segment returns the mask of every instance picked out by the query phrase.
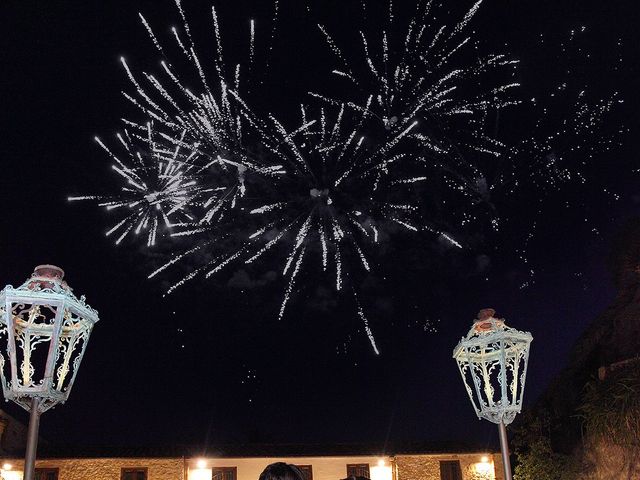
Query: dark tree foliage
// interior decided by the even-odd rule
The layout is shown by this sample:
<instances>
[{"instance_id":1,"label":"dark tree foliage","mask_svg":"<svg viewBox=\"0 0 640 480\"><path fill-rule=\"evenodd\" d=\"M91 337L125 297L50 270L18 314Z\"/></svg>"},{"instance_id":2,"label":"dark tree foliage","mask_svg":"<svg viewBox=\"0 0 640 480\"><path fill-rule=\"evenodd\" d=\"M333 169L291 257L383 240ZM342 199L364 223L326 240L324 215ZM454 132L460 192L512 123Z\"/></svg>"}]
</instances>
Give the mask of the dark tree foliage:
<instances>
[{"instance_id":1,"label":"dark tree foliage","mask_svg":"<svg viewBox=\"0 0 640 480\"><path fill-rule=\"evenodd\" d=\"M516 462L514 473L514 480L571 480L577 477L577 467L571 455L558 452L551 440L556 432L553 425L558 425L557 420L552 418L548 411L541 409L535 412L531 411L525 412L513 439L513 444L515 448Z\"/></svg>"},{"instance_id":2,"label":"dark tree foliage","mask_svg":"<svg viewBox=\"0 0 640 480\"><path fill-rule=\"evenodd\" d=\"M583 400L578 410L580 416L583 420L586 433L597 440L603 440L624 447L640 447L640 364L636 361L627 366L609 373L603 381L594 380L586 385Z\"/></svg>"}]
</instances>

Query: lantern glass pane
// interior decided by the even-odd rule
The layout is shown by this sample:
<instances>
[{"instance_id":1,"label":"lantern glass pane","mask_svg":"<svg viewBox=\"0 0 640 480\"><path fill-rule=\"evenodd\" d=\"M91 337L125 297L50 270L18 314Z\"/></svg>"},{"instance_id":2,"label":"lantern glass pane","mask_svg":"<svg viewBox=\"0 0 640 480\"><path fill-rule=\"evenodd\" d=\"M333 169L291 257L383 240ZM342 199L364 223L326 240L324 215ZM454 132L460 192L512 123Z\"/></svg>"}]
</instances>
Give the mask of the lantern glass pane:
<instances>
[{"instance_id":1,"label":"lantern glass pane","mask_svg":"<svg viewBox=\"0 0 640 480\"><path fill-rule=\"evenodd\" d=\"M12 302L10 324L13 335L13 352L15 352L15 388L22 389L39 390L46 387L45 383L48 358L51 341L55 331L55 324L58 307L47 304L35 302L31 303L17 302Z\"/></svg>"},{"instance_id":2,"label":"lantern glass pane","mask_svg":"<svg viewBox=\"0 0 640 480\"><path fill-rule=\"evenodd\" d=\"M522 342L516 341L511 344L506 351L506 371L508 390L508 395L510 404L521 407L524 390L524 379L528 350L527 345Z\"/></svg>"},{"instance_id":3,"label":"lantern glass pane","mask_svg":"<svg viewBox=\"0 0 640 480\"><path fill-rule=\"evenodd\" d=\"M86 345L91 329L91 324L79 314L70 308L64 310L62 322L62 326L57 346L56 359L53 382L52 388L61 393L67 393L71 386L74 379Z\"/></svg>"},{"instance_id":4,"label":"lantern glass pane","mask_svg":"<svg viewBox=\"0 0 640 480\"><path fill-rule=\"evenodd\" d=\"M3 391L10 387L11 377L11 362L8 356L9 348L8 329L6 324L3 321L0 325L0 372L2 383ZM0 313L2 313L2 317L4 320L4 308L0 308Z\"/></svg>"},{"instance_id":5,"label":"lantern glass pane","mask_svg":"<svg viewBox=\"0 0 640 480\"><path fill-rule=\"evenodd\" d=\"M475 379L472 373L469 363L463 362L458 361L458 366L466 389L474 408L478 414L481 409L477 403L475 391Z\"/></svg>"}]
</instances>

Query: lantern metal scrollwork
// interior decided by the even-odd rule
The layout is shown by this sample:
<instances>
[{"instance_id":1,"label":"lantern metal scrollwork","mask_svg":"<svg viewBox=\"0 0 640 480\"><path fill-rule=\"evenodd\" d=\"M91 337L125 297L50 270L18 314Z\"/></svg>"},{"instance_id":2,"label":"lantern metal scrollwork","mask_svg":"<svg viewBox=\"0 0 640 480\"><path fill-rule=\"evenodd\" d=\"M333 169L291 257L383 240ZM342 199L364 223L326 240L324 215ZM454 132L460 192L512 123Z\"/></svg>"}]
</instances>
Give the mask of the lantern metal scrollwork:
<instances>
[{"instance_id":1,"label":"lantern metal scrollwork","mask_svg":"<svg viewBox=\"0 0 640 480\"><path fill-rule=\"evenodd\" d=\"M487 309L482 311L467 336L462 339L455 349L453 355L456 360L470 399L479 418L483 418L497 424L502 422L506 425L510 424L521 410L525 384L530 344L532 340L531 334L508 327L503 320L494 318L495 310Z\"/></svg>"},{"instance_id":2,"label":"lantern metal scrollwork","mask_svg":"<svg viewBox=\"0 0 640 480\"><path fill-rule=\"evenodd\" d=\"M495 318L495 309L485 309L480 311L478 318L468 333L456 346L453 353L468 394L477 416L499 425L501 444L507 479L511 479L505 426L511 424L522 408L530 345L533 339L531 334L508 327L503 319Z\"/></svg>"},{"instance_id":3,"label":"lantern metal scrollwork","mask_svg":"<svg viewBox=\"0 0 640 480\"><path fill-rule=\"evenodd\" d=\"M18 288L7 286L0 293L0 338L6 347L0 350L0 372L5 399L14 401L27 410L31 409L31 398L40 398L39 407L41 413L67 400L94 325L98 320L98 313L85 303L84 297L77 298L63 279L64 272L57 267L45 265L36 267L32 276Z\"/></svg>"},{"instance_id":4,"label":"lantern metal scrollwork","mask_svg":"<svg viewBox=\"0 0 640 480\"><path fill-rule=\"evenodd\" d=\"M6 286L0 293L0 378L5 399L13 401L31 413L25 467L25 480L33 479L33 472L40 414L67 400L73 385L93 327L98 320L98 313L85 302L84 296L77 298L63 279L65 271L53 265L42 265L37 267L31 277L18 287Z\"/></svg>"}]
</instances>

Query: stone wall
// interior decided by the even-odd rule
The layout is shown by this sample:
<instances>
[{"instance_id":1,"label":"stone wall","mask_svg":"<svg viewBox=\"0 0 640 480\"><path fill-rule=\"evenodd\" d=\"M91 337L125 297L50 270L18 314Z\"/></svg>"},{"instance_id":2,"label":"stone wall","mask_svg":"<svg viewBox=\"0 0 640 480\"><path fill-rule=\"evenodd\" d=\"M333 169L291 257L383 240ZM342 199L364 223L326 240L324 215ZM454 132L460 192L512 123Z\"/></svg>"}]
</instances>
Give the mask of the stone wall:
<instances>
[{"instance_id":1,"label":"stone wall","mask_svg":"<svg viewBox=\"0 0 640 480\"><path fill-rule=\"evenodd\" d=\"M184 459L180 458L147 459L111 458L103 458L99 459L56 459L38 460L35 468L59 468L59 480L121 480L121 468L136 468L140 467L148 469L148 480L186 480ZM23 470L23 461L8 461L13 464L13 470Z\"/></svg>"},{"instance_id":2,"label":"stone wall","mask_svg":"<svg viewBox=\"0 0 640 480\"><path fill-rule=\"evenodd\" d=\"M188 480L187 471L194 468L196 459L173 458L136 458L50 459L37 460L36 468L57 468L59 472L59 480L121 480L121 468L148 468L148 480ZM394 470L394 480L440 480L440 461L460 461L464 480L504 480L500 454L475 453L471 454L431 454L397 455L388 459ZM256 480L264 466L275 461L286 461L290 463L313 464L314 479L320 480L327 479L337 480L346 476L346 463L368 463L375 466L379 457L311 457L309 458L283 458L207 459L208 467L221 465L238 467L238 480ZM14 472L23 470L23 460L4 459L11 464ZM482 469L490 469L486 474Z\"/></svg>"},{"instance_id":3,"label":"stone wall","mask_svg":"<svg viewBox=\"0 0 640 480\"><path fill-rule=\"evenodd\" d=\"M585 440L585 449L581 453L581 467L582 473L576 477L580 480L619 480L640 479L640 447L636 446L627 446L629 447L618 446L601 440L599 441Z\"/></svg>"},{"instance_id":4,"label":"stone wall","mask_svg":"<svg viewBox=\"0 0 640 480\"><path fill-rule=\"evenodd\" d=\"M459 461L461 466L464 480L504 480L504 475L500 455L478 453L476 454L416 455L396 455L395 460L397 468L397 480L440 480L440 461ZM488 474L478 470L477 466L481 461L484 456L488 457L490 465L493 467Z\"/></svg>"}]
</instances>

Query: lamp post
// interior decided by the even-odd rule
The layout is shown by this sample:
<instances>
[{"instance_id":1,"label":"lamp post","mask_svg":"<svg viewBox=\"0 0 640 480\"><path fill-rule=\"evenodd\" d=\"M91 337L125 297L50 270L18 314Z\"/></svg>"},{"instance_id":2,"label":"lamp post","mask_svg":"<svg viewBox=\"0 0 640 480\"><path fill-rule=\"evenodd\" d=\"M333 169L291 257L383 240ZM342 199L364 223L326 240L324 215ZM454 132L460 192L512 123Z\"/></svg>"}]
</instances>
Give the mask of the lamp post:
<instances>
[{"instance_id":1,"label":"lamp post","mask_svg":"<svg viewBox=\"0 0 640 480\"><path fill-rule=\"evenodd\" d=\"M8 285L0 293L0 377L5 400L11 400L30 412L30 417L25 462L24 480L33 480L40 415L68 398L87 345L93 326L98 320L98 313L87 304L84 296L77 298L63 279L64 273L62 269L51 265L36 266L33 275L17 288Z\"/></svg>"},{"instance_id":2,"label":"lamp post","mask_svg":"<svg viewBox=\"0 0 640 480\"><path fill-rule=\"evenodd\" d=\"M524 332L508 327L503 319L495 318L495 309L485 309L480 311L477 319L468 333L454 349L453 356L457 363L469 397L478 417L491 421L499 426L500 443L505 473L505 480L512 480L506 428L521 410L525 384L530 344L533 336L528 332Z\"/></svg>"}]
</instances>

